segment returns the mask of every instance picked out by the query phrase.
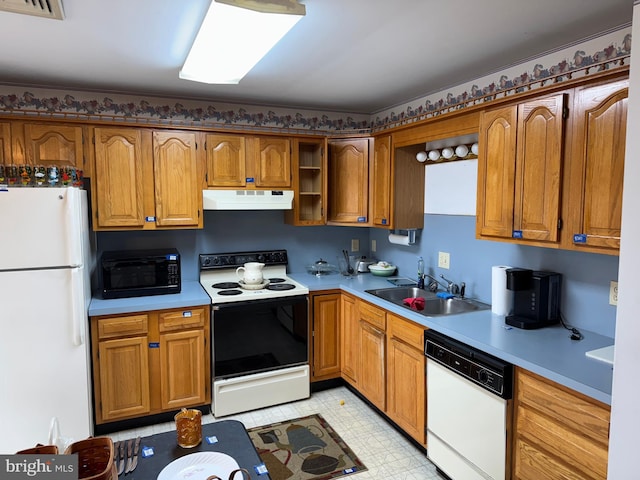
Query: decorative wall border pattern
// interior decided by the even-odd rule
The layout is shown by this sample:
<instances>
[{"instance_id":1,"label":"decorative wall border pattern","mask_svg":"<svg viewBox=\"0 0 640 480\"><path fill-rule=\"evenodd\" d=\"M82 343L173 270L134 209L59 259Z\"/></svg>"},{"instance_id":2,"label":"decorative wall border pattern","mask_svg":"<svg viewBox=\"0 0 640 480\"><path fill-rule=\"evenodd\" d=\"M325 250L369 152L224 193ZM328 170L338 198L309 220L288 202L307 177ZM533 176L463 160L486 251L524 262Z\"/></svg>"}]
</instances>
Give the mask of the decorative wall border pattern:
<instances>
[{"instance_id":1,"label":"decorative wall border pattern","mask_svg":"<svg viewBox=\"0 0 640 480\"><path fill-rule=\"evenodd\" d=\"M624 35L621 48L611 45L589 56L582 50L576 50L572 61L564 60L547 68L538 62L530 72L526 71L510 79L505 75L483 87L473 84L470 90L457 94L448 91L438 100L425 99L416 100L424 103L416 107L410 106L398 114L392 112L383 118L353 118L357 115L340 118L329 118L340 114L325 112L302 112L282 108L280 114L272 110L250 112L261 107L241 107L225 104L200 104L195 101L184 100L169 104L158 103L161 99L135 99L131 96L95 98L82 99L83 93L64 93L58 96L38 96L28 91L18 94L0 94L0 113L31 118L52 118L90 121L177 126L209 127L228 130L248 130L321 135L327 134L362 135L416 122L421 120L524 91L542 87L549 83L558 83L580 76L587 76L592 73L624 66L631 53L631 33Z\"/></svg>"}]
</instances>

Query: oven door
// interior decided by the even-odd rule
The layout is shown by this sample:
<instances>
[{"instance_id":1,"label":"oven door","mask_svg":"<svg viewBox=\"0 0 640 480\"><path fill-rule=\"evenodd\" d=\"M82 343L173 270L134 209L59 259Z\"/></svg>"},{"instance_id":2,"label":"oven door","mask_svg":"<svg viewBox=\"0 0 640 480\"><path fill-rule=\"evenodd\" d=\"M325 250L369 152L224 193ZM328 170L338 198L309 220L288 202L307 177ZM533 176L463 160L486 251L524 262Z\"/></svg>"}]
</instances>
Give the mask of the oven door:
<instances>
[{"instance_id":1,"label":"oven door","mask_svg":"<svg viewBox=\"0 0 640 480\"><path fill-rule=\"evenodd\" d=\"M292 366L308 364L308 334L309 330L308 295L295 296L258 300L232 302L214 305L212 310L213 380L231 378L261 372L270 371Z\"/></svg>"}]
</instances>

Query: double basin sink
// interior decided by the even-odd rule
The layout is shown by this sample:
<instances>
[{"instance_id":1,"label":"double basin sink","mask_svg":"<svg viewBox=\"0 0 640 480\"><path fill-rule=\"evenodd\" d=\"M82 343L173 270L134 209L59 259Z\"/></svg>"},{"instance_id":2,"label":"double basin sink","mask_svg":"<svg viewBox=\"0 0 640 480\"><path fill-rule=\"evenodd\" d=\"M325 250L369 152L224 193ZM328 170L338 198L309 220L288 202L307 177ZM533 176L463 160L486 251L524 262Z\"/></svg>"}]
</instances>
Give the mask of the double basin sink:
<instances>
[{"instance_id":1,"label":"double basin sink","mask_svg":"<svg viewBox=\"0 0 640 480\"><path fill-rule=\"evenodd\" d=\"M446 298L439 297L434 293L427 290L416 287L393 287L389 288L366 290L365 292L387 301L414 311L428 317L467 313L470 312L489 309L491 306L471 299L458 297ZM404 299L417 299L420 298L424 299L424 307L422 308L421 302L412 306L406 304Z\"/></svg>"}]
</instances>

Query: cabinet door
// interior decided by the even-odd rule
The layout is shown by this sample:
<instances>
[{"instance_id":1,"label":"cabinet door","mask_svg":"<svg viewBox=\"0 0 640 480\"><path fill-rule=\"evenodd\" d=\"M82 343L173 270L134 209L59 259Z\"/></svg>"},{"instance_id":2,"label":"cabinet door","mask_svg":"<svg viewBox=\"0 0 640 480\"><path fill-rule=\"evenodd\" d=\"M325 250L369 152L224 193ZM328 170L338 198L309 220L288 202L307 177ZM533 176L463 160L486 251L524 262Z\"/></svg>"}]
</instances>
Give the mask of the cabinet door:
<instances>
[{"instance_id":1,"label":"cabinet door","mask_svg":"<svg viewBox=\"0 0 640 480\"><path fill-rule=\"evenodd\" d=\"M477 237L494 237L511 238L513 229L515 178L516 133L517 125L517 106L509 106L501 108L482 112L479 133L478 179L476 231Z\"/></svg>"},{"instance_id":2,"label":"cabinet door","mask_svg":"<svg viewBox=\"0 0 640 480\"><path fill-rule=\"evenodd\" d=\"M368 220L369 196L369 158L371 139L364 138L335 141L329 142L329 187L328 210L328 222L367 224Z\"/></svg>"},{"instance_id":3,"label":"cabinet door","mask_svg":"<svg viewBox=\"0 0 640 480\"><path fill-rule=\"evenodd\" d=\"M8 164L12 163L11 146L11 131L9 122L0 122L0 164Z\"/></svg>"},{"instance_id":4,"label":"cabinet door","mask_svg":"<svg viewBox=\"0 0 640 480\"><path fill-rule=\"evenodd\" d=\"M628 84L626 80L610 84L578 89L576 94L573 151L574 157L570 180L571 184L570 211L575 214L571 227L572 240L575 248L588 250L592 247L608 250L616 255L619 251L620 241L623 177L625 154Z\"/></svg>"},{"instance_id":5,"label":"cabinet door","mask_svg":"<svg viewBox=\"0 0 640 480\"><path fill-rule=\"evenodd\" d=\"M338 293L334 294L329 294L317 295L313 297L313 380L320 379L333 378L339 375L340 371L340 352L339 348L340 342L340 301L341 295Z\"/></svg>"},{"instance_id":6,"label":"cabinet door","mask_svg":"<svg viewBox=\"0 0 640 480\"><path fill-rule=\"evenodd\" d=\"M425 367L426 363L424 352L406 344L392 336L388 344L388 354L387 413L395 422L421 444L425 444L425 430L426 384Z\"/></svg>"},{"instance_id":7,"label":"cabinet door","mask_svg":"<svg viewBox=\"0 0 640 480\"><path fill-rule=\"evenodd\" d=\"M372 189L371 193L372 211L372 221L375 226L390 227L391 225L390 211L391 199L391 135L384 136L374 139L374 151L372 163Z\"/></svg>"},{"instance_id":8,"label":"cabinet door","mask_svg":"<svg viewBox=\"0 0 640 480\"><path fill-rule=\"evenodd\" d=\"M41 165L72 166L78 168L83 168L84 159L83 150L83 127L52 124L40 124L24 123L24 144L26 156L26 163L34 165Z\"/></svg>"},{"instance_id":9,"label":"cabinet door","mask_svg":"<svg viewBox=\"0 0 640 480\"><path fill-rule=\"evenodd\" d=\"M145 150L143 143L143 131L139 129L113 128L95 128L94 133L95 153L94 214L97 227L143 227L145 221L143 196L145 179L143 173L144 156L149 154Z\"/></svg>"},{"instance_id":10,"label":"cabinet door","mask_svg":"<svg viewBox=\"0 0 640 480\"><path fill-rule=\"evenodd\" d=\"M202 223L200 214L202 198L201 187L198 181L198 167L196 151L196 133L186 133L154 131L153 136L156 219L156 226L186 226L197 227Z\"/></svg>"},{"instance_id":11,"label":"cabinet door","mask_svg":"<svg viewBox=\"0 0 640 480\"><path fill-rule=\"evenodd\" d=\"M256 172L255 183L256 187L291 187L291 147L290 140L286 138L272 137L260 137L256 139L257 145Z\"/></svg>"},{"instance_id":12,"label":"cabinet door","mask_svg":"<svg viewBox=\"0 0 640 480\"><path fill-rule=\"evenodd\" d=\"M360 370L358 373L358 384L360 391L367 399L381 410L385 409L386 390L385 345L385 332L363 320L360 320Z\"/></svg>"},{"instance_id":13,"label":"cabinet door","mask_svg":"<svg viewBox=\"0 0 640 480\"><path fill-rule=\"evenodd\" d=\"M246 186L246 141L244 136L234 135L207 134L206 139L207 173L207 184L211 187L219 186L242 187Z\"/></svg>"},{"instance_id":14,"label":"cabinet door","mask_svg":"<svg viewBox=\"0 0 640 480\"><path fill-rule=\"evenodd\" d=\"M357 384L359 375L360 355L360 350L359 319L357 302L356 298L348 295L342 294L341 299L341 311L340 315L341 325L340 339L341 353L341 370L344 377L352 384Z\"/></svg>"},{"instance_id":15,"label":"cabinet door","mask_svg":"<svg viewBox=\"0 0 640 480\"><path fill-rule=\"evenodd\" d=\"M513 237L548 242L557 242L559 237L560 199L562 166L565 95L561 94L530 101L518 105L517 145Z\"/></svg>"},{"instance_id":16,"label":"cabinet door","mask_svg":"<svg viewBox=\"0 0 640 480\"><path fill-rule=\"evenodd\" d=\"M160 371L161 409L175 409L191 405L198 405L206 403L206 392L205 383L206 379L205 356L209 354L205 350L205 336L204 329L170 332L160 334Z\"/></svg>"},{"instance_id":17,"label":"cabinet door","mask_svg":"<svg viewBox=\"0 0 640 480\"><path fill-rule=\"evenodd\" d=\"M142 337L124 338L103 341L99 343L99 361L101 404L101 418L105 421L144 415L150 413L149 363L147 341L147 336Z\"/></svg>"}]
</instances>

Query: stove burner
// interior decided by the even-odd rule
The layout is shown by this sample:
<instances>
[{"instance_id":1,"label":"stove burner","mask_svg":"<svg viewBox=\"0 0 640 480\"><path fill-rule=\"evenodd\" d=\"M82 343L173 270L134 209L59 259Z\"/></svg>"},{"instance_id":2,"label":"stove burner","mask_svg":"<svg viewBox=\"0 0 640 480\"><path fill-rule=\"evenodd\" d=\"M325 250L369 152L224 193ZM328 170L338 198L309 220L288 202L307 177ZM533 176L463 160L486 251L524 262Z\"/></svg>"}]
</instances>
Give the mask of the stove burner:
<instances>
[{"instance_id":1,"label":"stove burner","mask_svg":"<svg viewBox=\"0 0 640 480\"><path fill-rule=\"evenodd\" d=\"M238 288L239 284L235 282L221 282L212 285L212 288L221 289L231 289Z\"/></svg>"},{"instance_id":2,"label":"stove burner","mask_svg":"<svg viewBox=\"0 0 640 480\"><path fill-rule=\"evenodd\" d=\"M270 278L268 279L271 284L280 283L282 283L286 281L284 278Z\"/></svg>"},{"instance_id":3,"label":"stove burner","mask_svg":"<svg viewBox=\"0 0 640 480\"><path fill-rule=\"evenodd\" d=\"M242 292L241 290L231 289L225 289L227 290L222 290L216 293L219 295L227 296L238 295L242 294Z\"/></svg>"},{"instance_id":4,"label":"stove burner","mask_svg":"<svg viewBox=\"0 0 640 480\"><path fill-rule=\"evenodd\" d=\"M269 290L277 291L281 291L290 290L295 288L295 285L283 283L278 283L274 284L269 284L266 288Z\"/></svg>"}]
</instances>

